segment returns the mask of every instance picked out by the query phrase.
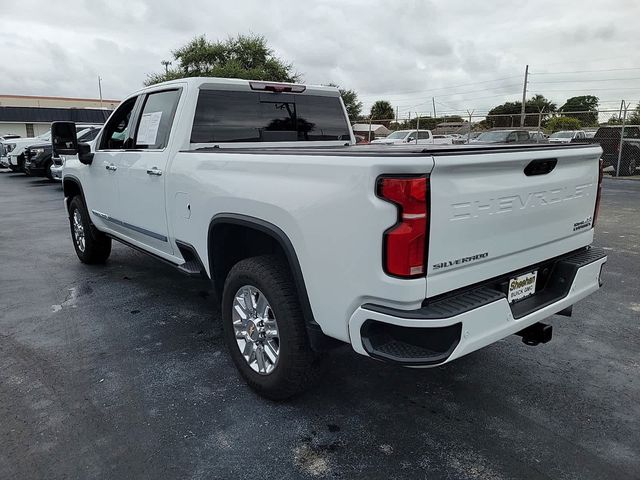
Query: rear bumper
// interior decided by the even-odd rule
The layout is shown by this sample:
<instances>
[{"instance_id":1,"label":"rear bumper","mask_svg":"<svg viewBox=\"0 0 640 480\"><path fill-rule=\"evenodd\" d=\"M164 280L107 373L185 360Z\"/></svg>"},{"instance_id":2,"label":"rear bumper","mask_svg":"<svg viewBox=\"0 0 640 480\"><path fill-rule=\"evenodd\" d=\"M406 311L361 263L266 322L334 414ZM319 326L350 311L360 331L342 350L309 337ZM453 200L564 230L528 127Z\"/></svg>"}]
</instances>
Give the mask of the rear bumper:
<instances>
[{"instance_id":1,"label":"rear bumper","mask_svg":"<svg viewBox=\"0 0 640 480\"><path fill-rule=\"evenodd\" d=\"M358 353L385 361L410 366L433 366L446 363L502 339L567 308L600 288L601 269L607 258L603 250L598 248L588 248L562 256L540 265L536 265L524 270L549 268L548 273L534 295L514 304L509 304L503 287L505 279L523 272L519 271L497 279L493 279L460 292L434 299L418 310L407 311L377 305L365 304L358 308L350 318L349 327L351 342L354 349Z\"/></svg>"}]
</instances>

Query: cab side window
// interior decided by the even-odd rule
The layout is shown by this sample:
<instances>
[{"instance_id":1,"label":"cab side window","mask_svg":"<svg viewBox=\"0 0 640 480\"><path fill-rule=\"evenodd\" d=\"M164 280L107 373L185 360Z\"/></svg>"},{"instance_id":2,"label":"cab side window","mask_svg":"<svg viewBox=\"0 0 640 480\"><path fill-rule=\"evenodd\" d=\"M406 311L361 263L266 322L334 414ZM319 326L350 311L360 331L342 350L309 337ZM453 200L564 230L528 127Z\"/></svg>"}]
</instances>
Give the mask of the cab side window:
<instances>
[{"instance_id":1,"label":"cab side window","mask_svg":"<svg viewBox=\"0 0 640 480\"><path fill-rule=\"evenodd\" d=\"M429 132L427 131L419 131L418 135L418 139L429 139L430 137Z\"/></svg>"},{"instance_id":2,"label":"cab side window","mask_svg":"<svg viewBox=\"0 0 640 480\"><path fill-rule=\"evenodd\" d=\"M528 132L524 131L518 131L517 134L517 140L520 142L525 142L530 139Z\"/></svg>"},{"instance_id":3,"label":"cab side window","mask_svg":"<svg viewBox=\"0 0 640 480\"><path fill-rule=\"evenodd\" d=\"M138 122L135 138L135 149L162 149L167 146L171 129L181 92L181 89L176 89L151 93L146 97L143 109Z\"/></svg>"},{"instance_id":4,"label":"cab side window","mask_svg":"<svg viewBox=\"0 0 640 480\"><path fill-rule=\"evenodd\" d=\"M129 137L131 118L134 107L136 103L137 96L126 101L118 107L105 126L103 134L100 141L99 149L125 149L126 141Z\"/></svg>"}]
</instances>

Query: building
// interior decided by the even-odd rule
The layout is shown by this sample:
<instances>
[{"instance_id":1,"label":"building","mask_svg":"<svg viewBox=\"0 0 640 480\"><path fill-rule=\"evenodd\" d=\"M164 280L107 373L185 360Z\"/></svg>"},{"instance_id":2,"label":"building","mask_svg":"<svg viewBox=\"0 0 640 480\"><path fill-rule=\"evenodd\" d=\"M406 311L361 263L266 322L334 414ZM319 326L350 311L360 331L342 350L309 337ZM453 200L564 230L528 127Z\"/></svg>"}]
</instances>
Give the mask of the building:
<instances>
[{"instance_id":1,"label":"building","mask_svg":"<svg viewBox=\"0 0 640 480\"><path fill-rule=\"evenodd\" d=\"M388 128L381 124L371 124L365 123L363 124L354 124L352 128L355 135L358 135L368 139L369 135L369 132L371 132L371 141L375 138L385 137L392 132Z\"/></svg>"},{"instance_id":2,"label":"building","mask_svg":"<svg viewBox=\"0 0 640 480\"><path fill-rule=\"evenodd\" d=\"M7 134L15 134L25 137L31 137L39 135L49 130L52 121L72 121L80 123L99 124L104 123L113 109L121 102L117 100L105 100L82 98L39 96L6 95L0 94L0 135Z\"/></svg>"}]
</instances>

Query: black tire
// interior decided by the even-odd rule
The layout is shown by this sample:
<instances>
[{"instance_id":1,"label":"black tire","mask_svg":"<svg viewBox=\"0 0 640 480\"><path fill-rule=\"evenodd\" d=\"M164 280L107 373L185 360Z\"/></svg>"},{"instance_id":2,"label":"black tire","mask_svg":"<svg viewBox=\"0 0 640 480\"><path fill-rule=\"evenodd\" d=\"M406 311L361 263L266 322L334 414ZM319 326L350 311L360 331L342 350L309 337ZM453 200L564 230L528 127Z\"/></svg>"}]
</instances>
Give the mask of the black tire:
<instances>
[{"instance_id":1,"label":"black tire","mask_svg":"<svg viewBox=\"0 0 640 480\"><path fill-rule=\"evenodd\" d=\"M321 356L311 349L299 300L288 266L280 257L273 255L266 255L242 260L233 267L226 278L222 298L222 315L224 338L233 361L245 380L252 389L262 396L272 400L283 400L305 391L311 386L321 373ZM264 295L271 307L277 323L279 354L271 372L267 374L254 371L243 355L236 341L232 312L235 295L244 285L256 288Z\"/></svg>"},{"instance_id":2,"label":"black tire","mask_svg":"<svg viewBox=\"0 0 640 480\"><path fill-rule=\"evenodd\" d=\"M51 168L53 163L51 159L48 159L45 164L44 170L46 178L47 178L51 181L53 181L53 176L51 172Z\"/></svg>"},{"instance_id":3,"label":"black tire","mask_svg":"<svg viewBox=\"0 0 640 480\"><path fill-rule=\"evenodd\" d=\"M631 176L635 175L636 167L638 162L636 157L632 156L624 165L623 171L621 171L621 176Z\"/></svg>"},{"instance_id":4,"label":"black tire","mask_svg":"<svg viewBox=\"0 0 640 480\"><path fill-rule=\"evenodd\" d=\"M69 219L72 239L75 251L81 262L88 264L98 264L105 263L111 252L112 240L103 233L99 231L91 224L87 209L82 198L79 195L72 198L69 207ZM74 222L77 212L78 218L82 233L83 243L80 239L79 232L76 232Z\"/></svg>"},{"instance_id":5,"label":"black tire","mask_svg":"<svg viewBox=\"0 0 640 480\"><path fill-rule=\"evenodd\" d=\"M11 165L10 164L9 169L13 172L18 172L19 170L17 166Z\"/></svg>"},{"instance_id":6,"label":"black tire","mask_svg":"<svg viewBox=\"0 0 640 480\"><path fill-rule=\"evenodd\" d=\"M22 154L17 157L17 171L21 172L26 173L25 168L25 161L24 154L23 156Z\"/></svg>"}]
</instances>

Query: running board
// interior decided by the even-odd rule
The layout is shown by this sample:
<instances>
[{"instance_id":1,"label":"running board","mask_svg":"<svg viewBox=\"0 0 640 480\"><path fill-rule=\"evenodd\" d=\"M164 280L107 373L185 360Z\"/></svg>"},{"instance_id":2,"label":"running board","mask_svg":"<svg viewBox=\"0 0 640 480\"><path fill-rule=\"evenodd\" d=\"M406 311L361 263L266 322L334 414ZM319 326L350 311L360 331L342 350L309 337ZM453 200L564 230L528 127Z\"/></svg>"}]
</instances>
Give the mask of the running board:
<instances>
[{"instance_id":1,"label":"running board","mask_svg":"<svg viewBox=\"0 0 640 480\"><path fill-rule=\"evenodd\" d=\"M178 265L177 269L183 273L190 276L206 276L206 271L194 247L191 245L181 241L177 240L175 242L182 256L186 261L182 264Z\"/></svg>"}]
</instances>

